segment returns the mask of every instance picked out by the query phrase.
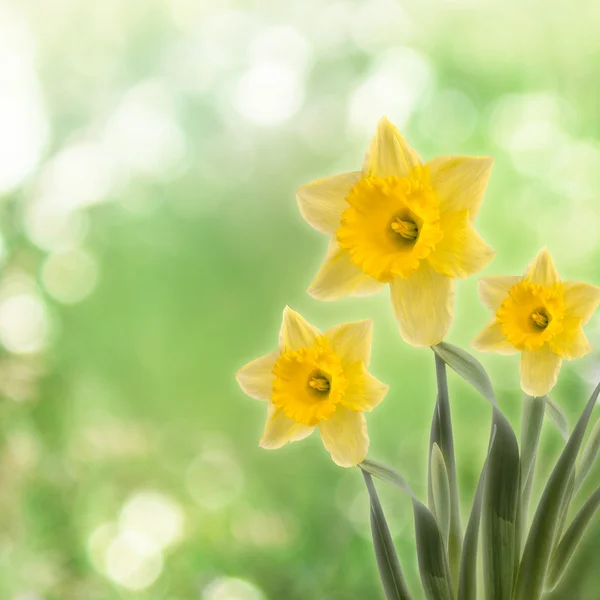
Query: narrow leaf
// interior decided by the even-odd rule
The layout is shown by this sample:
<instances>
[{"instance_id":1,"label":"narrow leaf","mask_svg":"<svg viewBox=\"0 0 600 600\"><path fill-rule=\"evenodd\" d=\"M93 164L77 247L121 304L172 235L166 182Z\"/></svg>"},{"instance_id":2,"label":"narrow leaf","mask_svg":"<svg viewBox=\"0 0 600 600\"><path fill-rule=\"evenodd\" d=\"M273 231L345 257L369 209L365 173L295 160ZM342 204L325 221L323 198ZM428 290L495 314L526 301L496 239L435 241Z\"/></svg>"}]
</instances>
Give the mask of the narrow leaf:
<instances>
[{"instance_id":1,"label":"narrow leaf","mask_svg":"<svg viewBox=\"0 0 600 600\"><path fill-rule=\"evenodd\" d=\"M447 543L449 562L453 580L457 585L459 571L462 542L462 529L460 519L458 484L457 480L450 406L446 368L446 363L435 353L435 361L437 385L438 390L434 417L432 426L432 437L437 437L434 441L438 446L443 458L447 475L450 496L449 517L449 534L444 538ZM444 533L444 526L440 524ZM432 474L430 469L430 479Z\"/></svg>"},{"instance_id":2,"label":"narrow leaf","mask_svg":"<svg viewBox=\"0 0 600 600\"><path fill-rule=\"evenodd\" d=\"M487 468L487 459L482 469L474 498L470 516L468 521L463 543L458 586L458 600L477 600L477 554L482 505L485 476ZM493 445L495 436L495 429L493 429L490 447Z\"/></svg>"},{"instance_id":3,"label":"narrow leaf","mask_svg":"<svg viewBox=\"0 0 600 600\"><path fill-rule=\"evenodd\" d=\"M546 414L556 427L566 442L569 438L569 426L567 417L561 407L549 397L546 397L546 405L545 403Z\"/></svg>"},{"instance_id":4,"label":"narrow leaf","mask_svg":"<svg viewBox=\"0 0 600 600\"><path fill-rule=\"evenodd\" d=\"M528 521L528 509L534 475L535 466L541 430L543 423L546 401L546 397L537 397L525 396L523 400L522 415L521 444L521 504L520 509L521 529L524 534Z\"/></svg>"},{"instance_id":5,"label":"narrow leaf","mask_svg":"<svg viewBox=\"0 0 600 600\"><path fill-rule=\"evenodd\" d=\"M546 589L550 590L554 589L559 582L565 571L585 531L596 511L600 505L600 486L595 491L576 516L553 553L549 568Z\"/></svg>"},{"instance_id":6,"label":"narrow leaf","mask_svg":"<svg viewBox=\"0 0 600 600\"><path fill-rule=\"evenodd\" d=\"M577 472L575 484L574 494L578 491L586 479L600 451L600 421L598 421L592 430L583 452Z\"/></svg>"},{"instance_id":7,"label":"narrow leaf","mask_svg":"<svg viewBox=\"0 0 600 600\"><path fill-rule=\"evenodd\" d=\"M497 401L489 377L481 364L471 355L467 352L451 344L444 342L440 342L437 346L432 346L432 350L452 369L482 394L493 406L497 406Z\"/></svg>"},{"instance_id":8,"label":"narrow leaf","mask_svg":"<svg viewBox=\"0 0 600 600\"><path fill-rule=\"evenodd\" d=\"M427 600L453 600L452 581L443 541L435 518L426 506L417 500L413 500L413 506L415 522L415 532L417 545L418 561L421 579Z\"/></svg>"},{"instance_id":9,"label":"narrow leaf","mask_svg":"<svg viewBox=\"0 0 600 600\"><path fill-rule=\"evenodd\" d=\"M569 480L594 406L600 393L600 384L595 390L587 404L554 469L541 498L528 536L521 563L516 589L515 600L539 600L542 596L545 579L556 533L562 504L567 490Z\"/></svg>"},{"instance_id":10,"label":"narrow leaf","mask_svg":"<svg viewBox=\"0 0 600 600\"><path fill-rule=\"evenodd\" d=\"M438 445L434 443L432 450L431 462L432 488L434 503L434 512L439 527L441 531L445 546L448 547L448 541L450 530L450 515L451 511L450 502L450 485L445 462L441 451Z\"/></svg>"},{"instance_id":11,"label":"narrow leaf","mask_svg":"<svg viewBox=\"0 0 600 600\"><path fill-rule=\"evenodd\" d=\"M485 597L490 600L510 600L512 596L516 559L517 521L517 512L519 497L520 460L517 440L508 420L495 408L493 414L493 426L495 430L495 442L491 445L488 455L482 507L483 517L483 550Z\"/></svg>"},{"instance_id":12,"label":"narrow leaf","mask_svg":"<svg viewBox=\"0 0 600 600\"><path fill-rule=\"evenodd\" d=\"M418 558L421 579L427 600L453 600L452 580L442 537L436 520L431 512L414 494L406 481L398 471L382 463L368 460L363 462L360 466L364 471L385 481L401 490L412 498Z\"/></svg>"},{"instance_id":13,"label":"narrow leaf","mask_svg":"<svg viewBox=\"0 0 600 600\"><path fill-rule=\"evenodd\" d=\"M385 464L378 461L366 460L359 465L362 470L365 471L371 475L378 478L399 489L412 498L416 500L416 497L409 485L401 474L395 469Z\"/></svg>"},{"instance_id":14,"label":"narrow leaf","mask_svg":"<svg viewBox=\"0 0 600 600\"><path fill-rule=\"evenodd\" d=\"M370 474L363 470L363 476L370 496L371 516L371 527L377 563L381 580L387 600L412 600L406 584L402 570L400 566L389 529L374 485Z\"/></svg>"}]
</instances>

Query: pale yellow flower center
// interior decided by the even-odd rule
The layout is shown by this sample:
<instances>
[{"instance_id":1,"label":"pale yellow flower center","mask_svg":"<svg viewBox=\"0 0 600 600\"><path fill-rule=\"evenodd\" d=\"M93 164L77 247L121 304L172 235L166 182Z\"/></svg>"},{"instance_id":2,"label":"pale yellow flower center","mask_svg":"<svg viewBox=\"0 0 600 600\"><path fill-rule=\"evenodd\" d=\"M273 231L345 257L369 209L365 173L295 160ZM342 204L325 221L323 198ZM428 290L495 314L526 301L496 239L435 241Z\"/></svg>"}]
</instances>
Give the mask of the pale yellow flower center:
<instances>
[{"instance_id":1,"label":"pale yellow flower center","mask_svg":"<svg viewBox=\"0 0 600 600\"><path fill-rule=\"evenodd\" d=\"M509 290L509 294L497 312L497 318L508 341L520 350L533 350L541 348L544 344L552 341L558 334L562 333L565 325L564 285L560 283L546 286L525 281L521 281Z\"/></svg>"},{"instance_id":2,"label":"pale yellow flower center","mask_svg":"<svg viewBox=\"0 0 600 600\"><path fill-rule=\"evenodd\" d=\"M382 282L388 282L397 277L409 278L417 269L421 261L426 258L443 236L440 226L439 202L421 172L404 178L392 177L367 177L360 180L352 189L346 199L349 206L342 214L341 225L335 234L340 246L348 250L352 262L361 268L363 272Z\"/></svg>"},{"instance_id":3,"label":"pale yellow flower center","mask_svg":"<svg viewBox=\"0 0 600 600\"><path fill-rule=\"evenodd\" d=\"M283 409L286 415L299 423L313 426L332 417L337 405L342 399L348 385L340 359L330 347L326 337L318 337L312 347L282 353L275 363L273 370L274 375L272 401L275 406Z\"/></svg>"}]
</instances>

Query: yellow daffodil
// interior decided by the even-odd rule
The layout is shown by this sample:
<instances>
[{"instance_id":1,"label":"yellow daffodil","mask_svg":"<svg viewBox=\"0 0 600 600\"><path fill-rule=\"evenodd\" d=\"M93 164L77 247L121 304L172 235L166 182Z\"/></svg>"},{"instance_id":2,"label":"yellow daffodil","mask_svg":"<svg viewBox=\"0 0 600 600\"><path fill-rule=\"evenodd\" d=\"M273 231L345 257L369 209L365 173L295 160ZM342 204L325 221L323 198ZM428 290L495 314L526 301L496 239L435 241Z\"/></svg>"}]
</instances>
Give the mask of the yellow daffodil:
<instances>
[{"instance_id":1,"label":"yellow daffodil","mask_svg":"<svg viewBox=\"0 0 600 600\"><path fill-rule=\"evenodd\" d=\"M490 175L493 159L453 156L436 158L425 164L387 119L383 118L379 123L362 170L319 180L298 189L297 198L302 215L315 229L332 236L325 261L308 291L313 297L323 300L335 300L347 295L370 295L390 283L392 302L402 337L413 346L430 346L440 342L449 329L453 314L454 278L465 278L486 266L494 254L474 229L472 222L476 215Z\"/></svg>"},{"instance_id":2,"label":"yellow daffodil","mask_svg":"<svg viewBox=\"0 0 600 600\"><path fill-rule=\"evenodd\" d=\"M335 326L323 334L294 311L286 307L279 339L279 349L248 364L237 373L237 379L245 394L268 402L267 422L260 444L265 449L279 448L289 442L304 439L318 426L323 443L337 464L344 467L355 466L364 460L369 444L364 413L370 411L382 401L389 387L373 377L367 370L370 358L372 325L369 320Z\"/></svg>"},{"instance_id":3,"label":"yellow daffodil","mask_svg":"<svg viewBox=\"0 0 600 600\"><path fill-rule=\"evenodd\" d=\"M583 283L571 281L562 282L550 254L547 249L543 248L522 277L490 277L480 280L479 290L482 301L495 313L492 320L472 343L478 350L508 354L521 352L521 387L530 396L544 396L553 388L556 382L562 359L574 359L586 355L592 349L581 327L588 321L600 302L600 288Z\"/></svg>"}]
</instances>

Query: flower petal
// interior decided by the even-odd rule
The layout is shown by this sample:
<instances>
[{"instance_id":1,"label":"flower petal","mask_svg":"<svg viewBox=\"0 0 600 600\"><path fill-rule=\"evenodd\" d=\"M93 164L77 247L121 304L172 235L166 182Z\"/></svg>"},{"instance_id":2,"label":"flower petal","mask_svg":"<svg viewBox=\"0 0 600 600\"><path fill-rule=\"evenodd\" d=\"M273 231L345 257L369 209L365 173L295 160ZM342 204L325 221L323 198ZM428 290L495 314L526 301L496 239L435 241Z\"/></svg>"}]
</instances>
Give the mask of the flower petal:
<instances>
[{"instance_id":1,"label":"flower petal","mask_svg":"<svg viewBox=\"0 0 600 600\"><path fill-rule=\"evenodd\" d=\"M451 277L465 278L483 269L495 255L495 251L484 242L471 223L468 210L443 214L440 219L440 226L443 232L443 238L434 248L429 257L429 261L438 272Z\"/></svg>"},{"instance_id":2,"label":"flower petal","mask_svg":"<svg viewBox=\"0 0 600 600\"><path fill-rule=\"evenodd\" d=\"M365 164L363 170L365 176L374 177L387 177L391 176L402 177L407 177L414 168L421 165L422 161L418 154L410 147L399 131L386 117L382 117L378 123L376 133L371 142L369 150L365 158Z\"/></svg>"},{"instance_id":3,"label":"flower petal","mask_svg":"<svg viewBox=\"0 0 600 600\"><path fill-rule=\"evenodd\" d=\"M494 160L492 157L441 156L429 161L426 166L429 170L431 187L439 200L442 213L469 210L471 220L475 218L478 211L487 186Z\"/></svg>"},{"instance_id":4,"label":"flower petal","mask_svg":"<svg viewBox=\"0 0 600 600\"><path fill-rule=\"evenodd\" d=\"M508 295L509 290L522 279L518 276L490 276L479 280L479 294L484 304L495 313L500 307Z\"/></svg>"},{"instance_id":5,"label":"flower petal","mask_svg":"<svg viewBox=\"0 0 600 600\"><path fill-rule=\"evenodd\" d=\"M340 226L342 212L347 208L346 198L352 188L362 177L362 172L351 172L315 181L298 189L296 196L300 211L304 219L315 229L327 234L333 234Z\"/></svg>"},{"instance_id":6,"label":"flower petal","mask_svg":"<svg viewBox=\"0 0 600 600\"><path fill-rule=\"evenodd\" d=\"M361 361L368 366L370 360L372 336L372 321L369 319L363 321L339 324L326 331L324 336L328 338L332 348L344 363L349 364L355 363Z\"/></svg>"},{"instance_id":7,"label":"flower petal","mask_svg":"<svg viewBox=\"0 0 600 600\"><path fill-rule=\"evenodd\" d=\"M471 343L473 347L483 352L493 352L507 355L515 353L519 351L506 339L500 323L493 319L475 338Z\"/></svg>"},{"instance_id":8,"label":"flower petal","mask_svg":"<svg viewBox=\"0 0 600 600\"><path fill-rule=\"evenodd\" d=\"M588 354L593 349L583 331L581 318L575 317L567 317L563 319L563 327L562 332L553 337L550 343L552 351L561 357L569 360L579 358Z\"/></svg>"},{"instance_id":9,"label":"flower petal","mask_svg":"<svg viewBox=\"0 0 600 600\"><path fill-rule=\"evenodd\" d=\"M249 363L237 372L236 377L239 384L243 391L250 397L261 400L267 400L271 398L273 377L273 367L280 354L280 351L274 351Z\"/></svg>"},{"instance_id":10,"label":"flower petal","mask_svg":"<svg viewBox=\"0 0 600 600\"><path fill-rule=\"evenodd\" d=\"M407 279L397 278L391 282L391 297L396 318L399 323L401 335L405 341L414 346L421 347L434 345L440 342L446 334L451 324L453 316L454 280L439 273L432 268L427 261L423 261L414 275Z\"/></svg>"},{"instance_id":11,"label":"flower petal","mask_svg":"<svg viewBox=\"0 0 600 600\"><path fill-rule=\"evenodd\" d=\"M364 363L356 363L350 367L348 367L343 371L348 381L348 385L342 401L343 406L351 410L361 412L369 412L381 402L389 390L389 386L381 382L368 372Z\"/></svg>"},{"instance_id":12,"label":"flower petal","mask_svg":"<svg viewBox=\"0 0 600 600\"><path fill-rule=\"evenodd\" d=\"M285 415L283 409L270 405L268 411L267 421L265 427L262 438L259 443L260 447L266 449L275 449L280 448L290 442L298 441L305 438L312 433L314 427L298 423Z\"/></svg>"},{"instance_id":13,"label":"flower petal","mask_svg":"<svg viewBox=\"0 0 600 600\"><path fill-rule=\"evenodd\" d=\"M587 323L598 306L600 302L600 287L595 286L580 282L568 281L564 285L564 292L565 308L568 315L578 317L582 319L583 324Z\"/></svg>"},{"instance_id":14,"label":"flower petal","mask_svg":"<svg viewBox=\"0 0 600 600\"><path fill-rule=\"evenodd\" d=\"M339 405L330 420L322 421L319 425L322 440L326 448L330 453L335 463L343 467L350 467L355 466L362 462L366 456L369 445L365 416L361 413L350 410Z\"/></svg>"},{"instance_id":15,"label":"flower petal","mask_svg":"<svg viewBox=\"0 0 600 600\"><path fill-rule=\"evenodd\" d=\"M373 294L381 290L385 285L366 274L357 266L350 261L350 255L347 250L341 248L334 239L330 244L323 264L307 291L314 299L329 301L338 300L348 295L353 296L365 296Z\"/></svg>"},{"instance_id":16,"label":"flower petal","mask_svg":"<svg viewBox=\"0 0 600 600\"><path fill-rule=\"evenodd\" d=\"M521 359L521 386L524 392L530 396L539 397L546 395L552 389L556 383L562 360L562 358L554 353L547 344L541 348L533 351L526 350L522 352Z\"/></svg>"},{"instance_id":17,"label":"flower petal","mask_svg":"<svg viewBox=\"0 0 600 600\"><path fill-rule=\"evenodd\" d=\"M280 348L285 351L294 351L301 348L310 347L313 345L316 337L321 335L320 330L310 324L298 313L286 306L283 313L283 320L279 338Z\"/></svg>"},{"instance_id":18,"label":"flower petal","mask_svg":"<svg viewBox=\"0 0 600 600\"><path fill-rule=\"evenodd\" d=\"M560 276L556 268L553 260L547 248L542 248L536 257L528 267L523 278L533 283L544 285L550 285L560 282Z\"/></svg>"}]
</instances>

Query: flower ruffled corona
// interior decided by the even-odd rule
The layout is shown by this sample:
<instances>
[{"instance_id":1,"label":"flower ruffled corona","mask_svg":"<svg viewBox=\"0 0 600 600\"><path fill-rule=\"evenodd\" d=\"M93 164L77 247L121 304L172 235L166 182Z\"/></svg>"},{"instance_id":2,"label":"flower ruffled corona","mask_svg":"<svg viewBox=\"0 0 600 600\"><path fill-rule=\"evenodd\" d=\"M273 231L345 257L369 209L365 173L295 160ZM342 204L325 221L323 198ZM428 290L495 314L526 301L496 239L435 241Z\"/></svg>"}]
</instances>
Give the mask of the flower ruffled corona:
<instances>
[{"instance_id":1,"label":"flower ruffled corona","mask_svg":"<svg viewBox=\"0 0 600 600\"><path fill-rule=\"evenodd\" d=\"M492 320L472 343L479 350L509 354L521 351L521 387L530 396L544 396L553 388L556 382L562 359L575 359L591 352L591 347L583 331L583 325L588 321L600 302L600 288L583 283L570 281L562 282L550 254L543 248L522 277L488 277L480 281L479 289L482 300L495 313Z\"/></svg>"},{"instance_id":2,"label":"flower ruffled corona","mask_svg":"<svg viewBox=\"0 0 600 600\"><path fill-rule=\"evenodd\" d=\"M428 346L438 344L448 331L453 318L454 278L464 278L483 269L494 255L472 226L487 185L493 162L492 158L440 157L425 164L389 121L383 117L379 123L362 171L344 174L316 181L298 189L297 198L302 215L314 228L331 236L330 246L324 262L308 291L313 297L323 300L335 300L347 295L367 295L377 292L386 284L390 285L392 302L402 337L413 346Z\"/></svg>"},{"instance_id":3,"label":"flower ruffled corona","mask_svg":"<svg viewBox=\"0 0 600 600\"><path fill-rule=\"evenodd\" d=\"M263 448L272 449L307 437L315 428L319 429L323 443L337 464L344 467L355 466L364 460L369 444L364 413L378 405L387 393L388 387L372 376L367 370L370 357L372 323L368 320L338 325L322 333L303 319L297 312L285 308L280 336L279 349L248 364L238 372L237 379L245 393L255 398L267 401L269 406L266 426L260 444Z\"/></svg>"}]
</instances>

